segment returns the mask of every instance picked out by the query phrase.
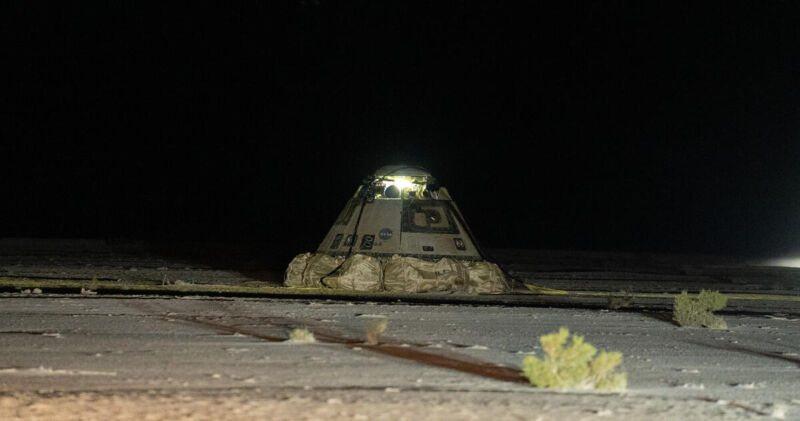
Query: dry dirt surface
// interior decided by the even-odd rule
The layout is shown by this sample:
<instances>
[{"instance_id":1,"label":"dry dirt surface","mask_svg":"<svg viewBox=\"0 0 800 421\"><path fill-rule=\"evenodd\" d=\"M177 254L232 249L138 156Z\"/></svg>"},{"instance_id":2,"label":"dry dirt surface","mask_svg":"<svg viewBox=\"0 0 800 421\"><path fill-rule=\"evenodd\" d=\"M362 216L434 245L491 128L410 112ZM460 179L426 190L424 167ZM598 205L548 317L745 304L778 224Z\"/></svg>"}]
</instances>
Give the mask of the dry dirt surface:
<instances>
[{"instance_id":1,"label":"dry dirt surface","mask_svg":"<svg viewBox=\"0 0 800 421\"><path fill-rule=\"evenodd\" d=\"M193 284L256 285L282 286L284 270L295 254L311 250L287 251L278 245L268 244L182 243L78 239L46 239L0 238L0 277L46 280L50 279L88 281L93 279L125 283L148 282L184 282ZM696 290L703 288L728 292L800 295L800 268L770 266L770 260L748 260L717 256L640 253L494 249L489 251L491 259L501 264L520 281L554 289L603 291L679 292L683 289Z\"/></svg>"},{"instance_id":2,"label":"dry dirt surface","mask_svg":"<svg viewBox=\"0 0 800 421\"><path fill-rule=\"evenodd\" d=\"M0 278L35 279L45 291L22 293L12 288L0 293L0 420L460 420L697 420L800 419L800 314L796 301L758 301L754 312L724 312L728 330L682 329L670 321L672 315L655 307L614 311L597 308L549 308L549 304L571 305L551 299L543 304L507 305L493 295L489 300L424 302L389 299L310 298L108 295L101 291L85 295L47 291L47 282L59 280L162 283L183 281L195 284L279 285L285 261L269 260L269 249L115 243L100 241L10 240L0 240ZM627 254L517 251L497 251L495 257L526 282L546 287L582 290L676 291L682 289L716 288L728 291L797 295L800 290L800 269L767 267L726 259ZM624 395L556 392L534 388L518 374L523 358L542 355L539 337L565 326L602 350L623 352L629 387ZM389 321L378 345L365 344L365 326L377 318ZM306 327L317 336L316 344L287 344L290 330Z\"/></svg>"},{"instance_id":3,"label":"dry dirt surface","mask_svg":"<svg viewBox=\"0 0 800 421\"><path fill-rule=\"evenodd\" d=\"M238 392L202 393L83 393L40 395L33 393L18 393L0 397L0 419L11 421L97 421L120 420L152 421L257 420L547 420L599 420L620 419L657 421L683 419L706 420L737 420L782 418L784 409L777 407L769 414L725 402L683 401L583 394L530 393L498 396L486 393L408 392L397 390L366 392L323 392L306 391L273 396L256 389Z\"/></svg>"},{"instance_id":4,"label":"dry dirt surface","mask_svg":"<svg viewBox=\"0 0 800 421\"><path fill-rule=\"evenodd\" d=\"M591 310L486 306L360 303L319 300L289 300L193 297L175 299L149 296L123 297L5 294L0 299L0 420L99 420L404 419L472 419L577 420L586 419L675 420L799 419L800 405L796 392L800 387L800 318L777 315L725 315L729 328L721 331L679 328L659 315ZM538 337L566 326L600 349L622 351L629 384L625 395L554 392L533 387L518 375L522 360L530 355L543 356ZM365 326L378 317L387 320L389 326L377 345L365 344ZM315 333L317 343L295 344L286 341L294 328L306 328Z\"/></svg>"}]
</instances>

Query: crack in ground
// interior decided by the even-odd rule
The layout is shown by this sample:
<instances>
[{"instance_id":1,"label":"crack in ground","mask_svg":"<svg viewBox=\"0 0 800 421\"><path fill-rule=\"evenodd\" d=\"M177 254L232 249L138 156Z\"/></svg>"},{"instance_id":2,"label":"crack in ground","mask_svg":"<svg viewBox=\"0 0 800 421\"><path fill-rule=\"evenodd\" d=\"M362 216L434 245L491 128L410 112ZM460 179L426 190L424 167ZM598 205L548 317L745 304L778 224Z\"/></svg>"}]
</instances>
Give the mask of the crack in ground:
<instances>
[{"instance_id":1,"label":"crack in ground","mask_svg":"<svg viewBox=\"0 0 800 421\"><path fill-rule=\"evenodd\" d=\"M495 380L519 384L529 384L528 380L523 377L521 370L490 363L470 357L460 356L449 356L421 351L414 348L420 346L427 346L420 344L411 345L409 344L399 345L395 343L386 342L370 345L358 339L345 337L322 331L313 327L308 327L314 334L316 339L321 342L345 345L350 349L358 348L375 352L381 354L439 368L444 368ZM262 334L251 330L212 321L200 316L189 316L183 317L175 315L165 316L166 317L203 325L230 333L237 333L272 342L282 342L287 339ZM268 318L261 317L261 321L274 326L289 327L297 323L290 320L272 317Z\"/></svg>"},{"instance_id":2,"label":"crack in ground","mask_svg":"<svg viewBox=\"0 0 800 421\"><path fill-rule=\"evenodd\" d=\"M250 317L246 316L183 316L171 312L160 316L166 319L173 319L202 325L229 333L237 333L272 342L284 342L287 338L266 335L236 326L219 322L220 319L227 318L237 319L250 325L260 325L275 326L290 329L300 326L304 326L313 332L320 342L342 345L350 349L368 350L385 355L439 368L443 368L504 382L530 386L529 380L522 376L521 370L486 362L475 358L454 353L455 357L421 351L415 348L429 345L399 343L388 338L376 345L370 345L362 340L341 336L327 327L323 328L315 327L313 322L296 320L273 316ZM750 413L765 416L769 414L756 408L733 401L725 401L725 405L743 410ZM692 397L686 400L704 401L720 403L720 401L704 397ZM530 388L531 392L544 393L564 393L534 388ZM423 388L415 389L409 388L402 391L429 391ZM155 303L143 306L152 311L152 305L160 306ZM356 386L352 390L373 390ZM638 395L644 398L653 398L652 396ZM324 390L324 388L312 388L311 390Z\"/></svg>"}]
</instances>

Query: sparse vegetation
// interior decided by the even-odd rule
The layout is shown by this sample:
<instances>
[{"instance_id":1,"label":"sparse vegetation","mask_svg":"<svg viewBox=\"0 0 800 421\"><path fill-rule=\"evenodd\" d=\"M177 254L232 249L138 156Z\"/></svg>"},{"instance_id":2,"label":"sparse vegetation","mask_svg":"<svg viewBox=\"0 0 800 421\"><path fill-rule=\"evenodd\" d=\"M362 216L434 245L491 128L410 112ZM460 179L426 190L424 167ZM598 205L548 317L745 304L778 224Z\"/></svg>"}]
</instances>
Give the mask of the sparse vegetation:
<instances>
[{"instance_id":1,"label":"sparse vegetation","mask_svg":"<svg viewBox=\"0 0 800 421\"><path fill-rule=\"evenodd\" d=\"M366 342L370 345L378 345L381 334L386 330L387 326L387 320L383 318L379 319L374 319L367 323L366 328Z\"/></svg>"},{"instance_id":2,"label":"sparse vegetation","mask_svg":"<svg viewBox=\"0 0 800 421\"><path fill-rule=\"evenodd\" d=\"M705 327L711 329L727 329L727 324L723 318L713 314L713 311L718 311L726 306L728 298L727 296L716 291L712 291L702 290L696 297L692 297L685 291L675 297L674 308L673 312L674 320L681 326Z\"/></svg>"},{"instance_id":3,"label":"sparse vegetation","mask_svg":"<svg viewBox=\"0 0 800 421\"><path fill-rule=\"evenodd\" d=\"M97 281L97 285L91 285L90 280L57 279L49 279L11 278L0 275L0 288L22 289L45 288L50 290L55 289L68 289L79 292L81 288L87 288L91 290L102 290L109 293L119 291L156 294L175 291L199 293L219 293L249 295L273 294L351 296L355 297L374 296L380 296L384 293L361 292L342 290L302 288L304 289L279 287L270 282L260 281L246 282L240 285L214 284L202 284L183 282L169 281L167 285L162 285L163 280L109 280L101 279Z\"/></svg>"},{"instance_id":4,"label":"sparse vegetation","mask_svg":"<svg viewBox=\"0 0 800 421\"><path fill-rule=\"evenodd\" d=\"M98 288L99 284L98 279L96 274L95 273L86 288L88 290L96 291Z\"/></svg>"},{"instance_id":5,"label":"sparse vegetation","mask_svg":"<svg viewBox=\"0 0 800 421\"><path fill-rule=\"evenodd\" d=\"M96 291L84 288L81 288L81 294L84 295L96 295L97 293Z\"/></svg>"},{"instance_id":6,"label":"sparse vegetation","mask_svg":"<svg viewBox=\"0 0 800 421\"><path fill-rule=\"evenodd\" d=\"M289 342L296 343L312 343L316 342L315 338L312 332L305 328L296 328L291 331L289 337Z\"/></svg>"},{"instance_id":7,"label":"sparse vegetation","mask_svg":"<svg viewBox=\"0 0 800 421\"><path fill-rule=\"evenodd\" d=\"M622 295L617 295L610 293L608 297L607 308L610 310L617 310L628 307L633 303L633 297L626 291L621 291L620 294Z\"/></svg>"},{"instance_id":8,"label":"sparse vegetation","mask_svg":"<svg viewBox=\"0 0 800 421\"><path fill-rule=\"evenodd\" d=\"M187 287L192 285L192 283L191 282L187 282L179 279L174 280L169 280L166 274L164 274L161 285L164 286L172 286L179 287L176 289L180 290L184 290L186 286Z\"/></svg>"},{"instance_id":9,"label":"sparse vegetation","mask_svg":"<svg viewBox=\"0 0 800 421\"><path fill-rule=\"evenodd\" d=\"M531 355L523 360L523 373L535 387L580 390L594 389L609 392L621 392L625 390L627 383L626 372L614 372L622 360L622 354L618 352L601 352L596 358L597 350L592 344L584 343L583 336L572 334L569 346L564 347L570 335L568 328L562 327L558 332L545 335L539 339L546 354L542 360Z\"/></svg>"}]
</instances>

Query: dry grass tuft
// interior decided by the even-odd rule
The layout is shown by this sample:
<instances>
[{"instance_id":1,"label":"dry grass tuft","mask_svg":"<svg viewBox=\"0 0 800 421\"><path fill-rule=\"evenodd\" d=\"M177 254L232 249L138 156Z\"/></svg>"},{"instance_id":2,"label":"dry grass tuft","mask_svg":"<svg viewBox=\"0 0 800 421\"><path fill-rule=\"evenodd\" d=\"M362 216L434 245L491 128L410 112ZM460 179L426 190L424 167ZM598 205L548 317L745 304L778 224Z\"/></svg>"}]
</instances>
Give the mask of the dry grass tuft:
<instances>
[{"instance_id":1,"label":"dry grass tuft","mask_svg":"<svg viewBox=\"0 0 800 421\"><path fill-rule=\"evenodd\" d=\"M386 330L387 326L387 319L374 319L369 322L366 326L366 340L367 344L372 345L378 345L381 334Z\"/></svg>"},{"instance_id":2,"label":"dry grass tuft","mask_svg":"<svg viewBox=\"0 0 800 421\"><path fill-rule=\"evenodd\" d=\"M298 328L291 331L289 337L289 342L294 343L312 343L317 342L312 332L305 328Z\"/></svg>"},{"instance_id":3,"label":"dry grass tuft","mask_svg":"<svg viewBox=\"0 0 800 421\"><path fill-rule=\"evenodd\" d=\"M607 307L610 310L617 310L628 307L633 303L633 297L626 291L621 291L621 295L615 295L609 292Z\"/></svg>"}]
</instances>

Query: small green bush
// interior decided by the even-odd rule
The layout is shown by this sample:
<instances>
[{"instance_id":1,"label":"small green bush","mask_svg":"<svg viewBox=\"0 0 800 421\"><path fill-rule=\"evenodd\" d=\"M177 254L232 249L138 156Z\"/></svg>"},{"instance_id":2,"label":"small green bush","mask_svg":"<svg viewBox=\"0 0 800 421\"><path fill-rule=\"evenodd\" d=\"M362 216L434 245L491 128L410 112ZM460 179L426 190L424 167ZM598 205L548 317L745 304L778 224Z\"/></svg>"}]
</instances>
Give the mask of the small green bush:
<instances>
[{"instance_id":1,"label":"small green bush","mask_svg":"<svg viewBox=\"0 0 800 421\"><path fill-rule=\"evenodd\" d=\"M315 338L312 332L305 328L296 328L290 332L289 338L289 342L296 343L312 343L316 342Z\"/></svg>"},{"instance_id":2,"label":"small green bush","mask_svg":"<svg viewBox=\"0 0 800 421\"><path fill-rule=\"evenodd\" d=\"M618 352L602 352L594 358L597 351L595 347L583 341L583 336L573 334L569 346L564 347L570 335L567 328L562 327L558 332L545 335L539 339L546 354L542 360L532 356L526 357L523 361L523 373L534 386L546 388L583 390L592 389L610 392L621 392L625 390L627 383L626 373L616 373L615 370L622 360L622 354Z\"/></svg>"},{"instance_id":3,"label":"small green bush","mask_svg":"<svg viewBox=\"0 0 800 421\"><path fill-rule=\"evenodd\" d=\"M702 290L696 298L688 295L687 291L683 291L680 295L676 296L674 304L674 320L681 326L686 326L705 327L711 329L727 329L727 324L723 318L712 313L714 311L720 310L726 306L728 298L717 291L713 291Z\"/></svg>"}]
</instances>

